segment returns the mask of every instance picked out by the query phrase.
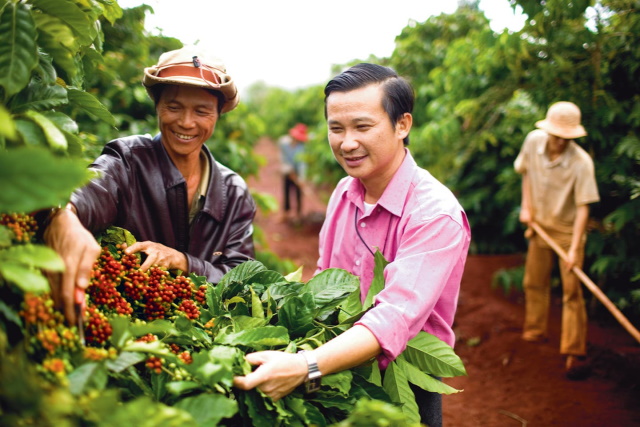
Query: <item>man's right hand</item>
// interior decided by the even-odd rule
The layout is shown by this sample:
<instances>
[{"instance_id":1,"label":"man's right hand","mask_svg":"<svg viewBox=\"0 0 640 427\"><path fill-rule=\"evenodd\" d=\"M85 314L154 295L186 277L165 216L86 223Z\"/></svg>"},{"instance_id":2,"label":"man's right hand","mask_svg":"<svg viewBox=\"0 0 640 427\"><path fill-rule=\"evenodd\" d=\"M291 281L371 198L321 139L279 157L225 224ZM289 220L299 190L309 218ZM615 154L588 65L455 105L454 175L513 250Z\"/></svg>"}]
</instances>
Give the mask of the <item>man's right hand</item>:
<instances>
[{"instance_id":1,"label":"man's right hand","mask_svg":"<svg viewBox=\"0 0 640 427\"><path fill-rule=\"evenodd\" d=\"M49 274L52 296L56 306L62 310L69 323L74 326L77 322L76 311L76 288L83 292L88 287L91 270L100 253L101 249L94 237L81 223L76 214L73 205L69 204L66 209L61 209L54 214L44 234L45 242L60 255L65 265L65 271L61 274Z\"/></svg>"}]
</instances>

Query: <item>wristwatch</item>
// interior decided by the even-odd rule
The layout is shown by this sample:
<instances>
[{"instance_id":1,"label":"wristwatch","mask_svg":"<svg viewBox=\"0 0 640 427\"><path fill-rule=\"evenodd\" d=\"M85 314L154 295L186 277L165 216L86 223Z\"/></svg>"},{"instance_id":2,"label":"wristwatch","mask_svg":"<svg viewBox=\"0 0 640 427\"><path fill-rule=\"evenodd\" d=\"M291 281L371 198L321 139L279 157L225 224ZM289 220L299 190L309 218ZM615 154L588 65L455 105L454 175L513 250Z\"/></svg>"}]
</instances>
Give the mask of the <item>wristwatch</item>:
<instances>
[{"instance_id":1,"label":"wristwatch","mask_svg":"<svg viewBox=\"0 0 640 427\"><path fill-rule=\"evenodd\" d=\"M305 359L307 363L308 369L308 374L307 378L305 382L305 392L310 393L314 392L320 389L321 383L321 379L322 375L318 367L316 358L314 354L305 350L301 350L297 353L302 355Z\"/></svg>"}]
</instances>

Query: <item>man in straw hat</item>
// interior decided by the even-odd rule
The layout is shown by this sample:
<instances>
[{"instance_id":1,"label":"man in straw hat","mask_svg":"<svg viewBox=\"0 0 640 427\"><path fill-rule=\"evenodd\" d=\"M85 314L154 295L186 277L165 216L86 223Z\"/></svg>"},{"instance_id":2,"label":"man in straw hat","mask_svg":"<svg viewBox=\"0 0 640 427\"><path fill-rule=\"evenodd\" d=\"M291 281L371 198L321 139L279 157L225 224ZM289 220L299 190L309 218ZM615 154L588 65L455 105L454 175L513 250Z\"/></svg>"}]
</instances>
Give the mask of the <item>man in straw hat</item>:
<instances>
[{"instance_id":1,"label":"man in straw hat","mask_svg":"<svg viewBox=\"0 0 640 427\"><path fill-rule=\"evenodd\" d=\"M230 269L254 257L252 226L256 205L241 177L215 160L205 144L212 134L221 115L234 109L238 103L238 92L233 80L220 60L201 47L184 47L161 55L156 65L144 69L143 83L155 104L160 132L154 137L139 135L116 139L108 143L90 168L99 171L99 176L84 187L74 192L66 208L54 210L48 221L45 239L63 258L67 268L61 278L51 280L54 299L62 306L69 321L74 322L78 291L88 287L90 270L100 251L93 234L111 225L119 226L130 231L139 241L126 249L128 253L142 252L147 255L142 265L143 271L155 265L205 276L214 284Z\"/></svg>"},{"instance_id":2,"label":"man in straw hat","mask_svg":"<svg viewBox=\"0 0 640 427\"><path fill-rule=\"evenodd\" d=\"M565 365L567 378L572 379L583 379L589 372L586 357L587 316L579 278L570 270L575 266L582 268L586 238L585 232L589 216L589 204L599 201L599 195L595 177L593 159L574 140L587 134L582 125L580 109L574 103L562 101L550 105L545 119L536 122L537 129L529 133L514 164L516 171L522 175L522 196L520 221L528 225L534 221L541 227L567 252L568 262L562 262L559 267L563 289L563 302L560 353L566 357ZM525 302L525 319L522 339L534 342L547 339L547 330L553 250L540 236L528 232L529 240L524 279Z\"/></svg>"}]
</instances>

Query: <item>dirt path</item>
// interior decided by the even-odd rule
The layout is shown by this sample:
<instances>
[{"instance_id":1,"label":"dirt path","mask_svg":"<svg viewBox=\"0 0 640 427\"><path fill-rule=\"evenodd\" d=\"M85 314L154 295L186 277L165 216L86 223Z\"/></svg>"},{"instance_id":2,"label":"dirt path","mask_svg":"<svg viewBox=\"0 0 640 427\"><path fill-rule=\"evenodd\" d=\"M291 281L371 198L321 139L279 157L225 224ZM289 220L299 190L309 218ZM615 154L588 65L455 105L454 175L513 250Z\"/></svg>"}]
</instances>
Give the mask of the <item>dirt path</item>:
<instances>
[{"instance_id":1,"label":"dirt path","mask_svg":"<svg viewBox=\"0 0 640 427\"><path fill-rule=\"evenodd\" d=\"M593 365L593 374L585 381L565 380L562 360L558 352L560 316L559 295L554 295L550 323L552 327L549 342L534 344L520 341L520 330L523 318L522 295L507 297L491 287L491 279L497 270L522 264L522 255L505 256L470 256L465 270L454 328L457 336L456 352L463 358L469 376L445 380L450 385L465 391L443 398L444 423L448 426L640 426L640 346L605 312L599 324L591 319L589 327L589 352ZM316 195L303 200L307 221L297 226L278 222L277 215L258 214L256 222L264 230L270 250L303 266L304 279L308 280L313 273L317 256L318 233L325 207L323 195ZM270 140L261 140L255 150L268 159L258 179L248 180L252 189L272 194L281 202L282 196L277 147Z\"/></svg>"}]
</instances>

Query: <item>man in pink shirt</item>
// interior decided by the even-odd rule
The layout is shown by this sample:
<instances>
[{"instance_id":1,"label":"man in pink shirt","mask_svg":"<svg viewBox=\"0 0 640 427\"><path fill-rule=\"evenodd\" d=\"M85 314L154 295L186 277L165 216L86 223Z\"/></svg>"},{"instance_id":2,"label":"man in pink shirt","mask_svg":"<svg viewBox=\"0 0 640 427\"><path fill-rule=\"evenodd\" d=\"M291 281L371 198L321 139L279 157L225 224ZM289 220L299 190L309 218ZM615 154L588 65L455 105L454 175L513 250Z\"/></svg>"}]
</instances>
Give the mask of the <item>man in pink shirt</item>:
<instances>
[{"instance_id":1,"label":"man in pink shirt","mask_svg":"<svg viewBox=\"0 0 640 427\"><path fill-rule=\"evenodd\" d=\"M373 277L374 253L377 248L389 262L384 271L385 287L375 298L374 306L352 328L320 347L303 355L274 352L260 352L247 355L248 362L261 366L251 374L236 379L236 386L243 388L258 387L273 399L279 399L313 376L323 375L351 368L378 356L382 370L405 349L407 342L421 330L432 333L453 347L455 341L452 327L462 275L470 241L470 230L464 211L452 193L425 170L418 167L407 148L412 121L413 91L409 83L389 68L365 63L349 68L329 82L325 89L325 110L328 126L328 139L336 159L349 175L338 184L328 205L327 218L320 233L318 271L328 268L342 268L360 277L362 297L366 295ZM414 388L423 424L441 426L441 395Z\"/></svg>"}]
</instances>

